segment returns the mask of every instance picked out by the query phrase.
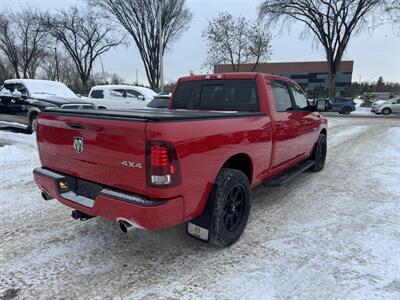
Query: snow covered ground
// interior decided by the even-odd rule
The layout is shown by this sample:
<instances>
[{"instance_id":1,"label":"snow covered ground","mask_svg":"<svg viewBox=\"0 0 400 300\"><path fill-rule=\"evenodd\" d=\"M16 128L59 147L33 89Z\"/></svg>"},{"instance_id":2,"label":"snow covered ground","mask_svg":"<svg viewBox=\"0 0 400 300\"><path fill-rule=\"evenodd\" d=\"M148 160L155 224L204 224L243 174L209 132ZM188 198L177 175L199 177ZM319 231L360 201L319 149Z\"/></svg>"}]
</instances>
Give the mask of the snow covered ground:
<instances>
[{"instance_id":1,"label":"snow covered ground","mask_svg":"<svg viewBox=\"0 0 400 300\"><path fill-rule=\"evenodd\" d=\"M253 190L253 205L249 223L242 238L230 248L218 249L188 237L184 231L184 226L153 232L138 230L125 236L113 223L96 218L85 222L74 221L69 216L71 210L54 201L43 202L32 178L31 171L39 163L34 136L0 130L0 298L38 299L61 298L198 299L400 299L400 123L398 119L382 118L345 118L329 117L329 154L325 169L319 173L304 173L288 186L284 188L259 187Z\"/></svg>"}]
</instances>

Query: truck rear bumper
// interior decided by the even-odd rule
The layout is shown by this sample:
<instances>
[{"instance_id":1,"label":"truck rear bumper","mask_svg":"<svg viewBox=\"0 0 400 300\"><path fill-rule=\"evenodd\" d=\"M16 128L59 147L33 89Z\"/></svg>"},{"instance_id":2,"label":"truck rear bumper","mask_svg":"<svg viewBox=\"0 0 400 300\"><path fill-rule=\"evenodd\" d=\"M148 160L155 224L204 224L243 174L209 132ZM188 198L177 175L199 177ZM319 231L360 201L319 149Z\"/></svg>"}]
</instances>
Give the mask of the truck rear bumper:
<instances>
[{"instance_id":1,"label":"truck rear bumper","mask_svg":"<svg viewBox=\"0 0 400 300\"><path fill-rule=\"evenodd\" d=\"M36 183L42 191L56 199L63 204L92 216L99 216L112 221L127 221L137 227L149 230L153 230L170 227L179 224L183 222L184 205L182 196L166 200L154 200L138 195L108 188L82 180L68 176L43 168L37 168L32 172ZM62 190L60 187L60 181L70 183L70 188Z\"/></svg>"}]
</instances>

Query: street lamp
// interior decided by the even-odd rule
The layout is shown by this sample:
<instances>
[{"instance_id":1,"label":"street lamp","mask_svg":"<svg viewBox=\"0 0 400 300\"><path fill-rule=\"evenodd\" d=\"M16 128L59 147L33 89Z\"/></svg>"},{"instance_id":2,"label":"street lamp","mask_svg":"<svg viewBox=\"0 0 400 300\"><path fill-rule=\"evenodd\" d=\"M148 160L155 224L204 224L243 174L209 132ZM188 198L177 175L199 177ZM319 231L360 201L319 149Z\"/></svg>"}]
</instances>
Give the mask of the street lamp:
<instances>
[{"instance_id":1,"label":"street lamp","mask_svg":"<svg viewBox=\"0 0 400 300\"><path fill-rule=\"evenodd\" d=\"M162 27L162 11L163 1L161 0L159 0L158 22L159 28L158 27L159 32L159 73L160 71L159 86L160 94L162 94L164 93L163 64L163 46Z\"/></svg>"}]
</instances>

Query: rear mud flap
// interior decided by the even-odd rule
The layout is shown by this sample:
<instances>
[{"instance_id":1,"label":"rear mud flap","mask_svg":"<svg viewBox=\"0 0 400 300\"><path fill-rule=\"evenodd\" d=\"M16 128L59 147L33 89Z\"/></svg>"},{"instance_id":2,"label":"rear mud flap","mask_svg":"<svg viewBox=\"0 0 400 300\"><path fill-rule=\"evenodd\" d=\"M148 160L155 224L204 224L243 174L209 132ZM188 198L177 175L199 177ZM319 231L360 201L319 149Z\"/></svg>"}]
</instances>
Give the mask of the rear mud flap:
<instances>
[{"instance_id":1,"label":"rear mud flap","mask_svg":"<svg viewBox=\"0 0 400 300\"><path fill-rule=\"evenodd\" d=\"M193 237L205 242L209 242L211 233L210 230L212 226L213 220L213 212L215 205L214 206L215 199L215 195L217 188L215 183L212 188L212 192L210 194L204 211L202 215L194 219L187 223L187 234Z\"/></svg>"}]
</instances>

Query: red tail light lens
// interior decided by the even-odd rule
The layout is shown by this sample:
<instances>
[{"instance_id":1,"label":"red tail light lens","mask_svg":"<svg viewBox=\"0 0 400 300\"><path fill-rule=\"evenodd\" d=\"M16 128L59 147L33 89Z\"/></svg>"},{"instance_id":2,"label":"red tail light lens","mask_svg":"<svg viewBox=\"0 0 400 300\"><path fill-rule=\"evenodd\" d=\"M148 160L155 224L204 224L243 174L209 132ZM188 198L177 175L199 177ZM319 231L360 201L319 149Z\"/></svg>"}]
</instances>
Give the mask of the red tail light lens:
<instances>
[{"instance_id":1,"label":"red tail light lens","mask_svg":"<svg viewBox=\"0 0 400 300\"><path fill-rule=\"evenodd\" d=\"M147 167L148 181L150 186L163 187L169 187L178 185L180 182L179 166L177 157L175 149L173 145L169 143L159 142L149 142L146 147L147 159Z\"/></svg>"},{"instance_id":2,"label":"red tail light lens","mask_svg":"<svg viewBox=\"0 0 400 300\"><path fill-rule=\"evenodd\" d=\"M169 154L169 150L167 146L165 146L151 145L151 152L150 156L151 162L151 166L158 167L165 167L169 166L170 160Z\"/></svg>"}]
</instances>

